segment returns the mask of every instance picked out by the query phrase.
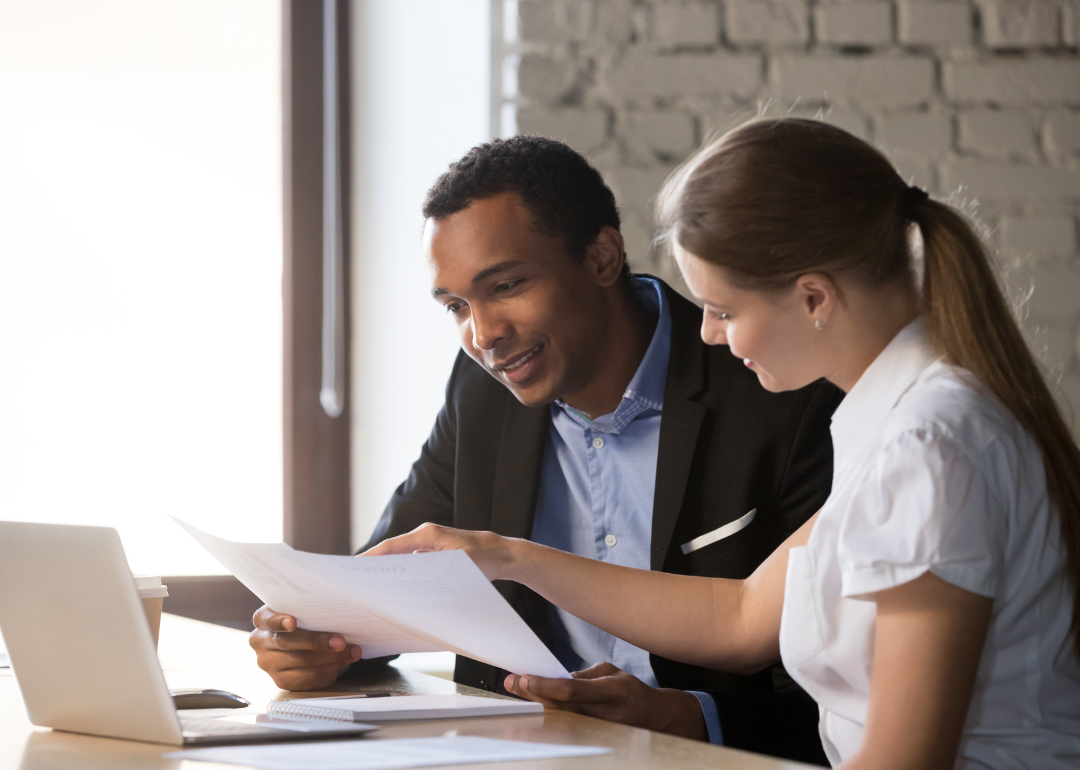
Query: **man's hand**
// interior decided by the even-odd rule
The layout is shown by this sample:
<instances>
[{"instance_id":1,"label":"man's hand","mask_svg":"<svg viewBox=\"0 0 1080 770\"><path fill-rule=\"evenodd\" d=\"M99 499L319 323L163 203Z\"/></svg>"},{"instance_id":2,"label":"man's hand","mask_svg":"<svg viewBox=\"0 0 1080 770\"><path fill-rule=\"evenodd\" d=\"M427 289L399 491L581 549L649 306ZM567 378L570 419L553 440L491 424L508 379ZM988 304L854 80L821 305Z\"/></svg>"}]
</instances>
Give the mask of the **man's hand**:
<instances>
[{"instance_id":1,"label":"man's hand","mask_svg":"<svg viewBox=\"0 0 1080 770\"><path fill-rule=\"evenodd\" d=\"M254 629L249 637L249 644L257 652L257 664L271 676L278 688L294 691L306 691L323 689L333 684L344 669L361 657L361 648L354 644L348 644L340 634L313 632L297 628L296 620L292 616L276 613L264 604L253 616Z\"/></svg>"},{"instance_id":2,"label":"man's hand","mask_svg":"<svg viewBox=\"0 0 1080 770\"><path fill-rule=\"evenodd\" d=\"M526 676L508 675L503 685L510 693L542 704L546 707L566 710L624 724L699 740L708 740L707 730L699 701L693 694L679 690L653 688L632 675L606 662L572 674L571 680Z\"/></svg>"}]
</instances>

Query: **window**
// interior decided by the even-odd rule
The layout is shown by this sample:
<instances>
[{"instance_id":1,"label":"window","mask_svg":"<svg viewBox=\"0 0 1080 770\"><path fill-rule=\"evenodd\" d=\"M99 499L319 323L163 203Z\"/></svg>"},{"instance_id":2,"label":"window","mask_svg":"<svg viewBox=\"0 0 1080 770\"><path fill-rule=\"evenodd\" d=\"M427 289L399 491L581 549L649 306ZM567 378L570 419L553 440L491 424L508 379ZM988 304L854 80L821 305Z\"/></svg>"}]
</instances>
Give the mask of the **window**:
<instances>
[{"instance_id":1,"label":"window","mask_svg":"<svg viewBox=\"0 0 1080 770\"><path fill-rule=\"evenodd\" d=\"M228 537L274 541L282 539L282 400L281 6L261 0L98 0L94 3L4 0L0 4L0 509L4 518L113 526L119 530L134 571L173 575L222 573L222 567L169 521L169 513Z\"/></svg>"}]
</instances>

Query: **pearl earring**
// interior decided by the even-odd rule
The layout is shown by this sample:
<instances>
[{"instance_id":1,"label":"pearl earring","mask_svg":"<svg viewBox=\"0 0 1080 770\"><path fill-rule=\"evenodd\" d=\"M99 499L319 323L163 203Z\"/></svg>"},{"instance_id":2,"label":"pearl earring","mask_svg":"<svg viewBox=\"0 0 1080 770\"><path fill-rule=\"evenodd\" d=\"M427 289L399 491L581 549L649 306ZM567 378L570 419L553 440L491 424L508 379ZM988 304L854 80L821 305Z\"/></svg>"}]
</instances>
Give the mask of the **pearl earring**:
<instances>
[{"instance_id":1,"label":"pearl earring","mask_svg":"<svg viewBox=\"0 0 1080 770\"><path fill-rule=\"evenodd\" d=\"M822 331L824 327L824 323L820 320L815 320L815 329L818 331Z\"/></svg>"}]
</instances>

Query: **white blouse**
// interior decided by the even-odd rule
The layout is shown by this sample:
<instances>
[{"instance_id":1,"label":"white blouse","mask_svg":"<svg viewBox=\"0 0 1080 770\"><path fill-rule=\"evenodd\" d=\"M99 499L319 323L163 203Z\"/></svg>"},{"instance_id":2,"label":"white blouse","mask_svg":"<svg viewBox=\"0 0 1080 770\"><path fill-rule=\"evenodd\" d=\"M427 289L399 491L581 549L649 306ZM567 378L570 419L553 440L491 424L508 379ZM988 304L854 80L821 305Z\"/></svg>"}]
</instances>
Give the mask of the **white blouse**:
<instances>
[{"instance_id":1,"label":"white blouse","mask_svg":"<svg viewBox=\"0 0 1080 770\"><path fill-rule=\"evenodd\" d=\"M875 593L910 581L929 571L953 585L994 600L991 622L959 751L956 768L1080 768L1080 667L1068 635L1073 604L1058 518L1048 503L1044 471L1037 446L1014 418L966 372L944 363L930 346L920 319L901 330L858 381L833 416L834 472L832 492L821 511L806 546L790 550L780 637L782 659L789 673L815 698L821 710L820 730L826 753L834 766L853 754L860 744L868 706L876 617Z\"/></svg>"}]
</instances>

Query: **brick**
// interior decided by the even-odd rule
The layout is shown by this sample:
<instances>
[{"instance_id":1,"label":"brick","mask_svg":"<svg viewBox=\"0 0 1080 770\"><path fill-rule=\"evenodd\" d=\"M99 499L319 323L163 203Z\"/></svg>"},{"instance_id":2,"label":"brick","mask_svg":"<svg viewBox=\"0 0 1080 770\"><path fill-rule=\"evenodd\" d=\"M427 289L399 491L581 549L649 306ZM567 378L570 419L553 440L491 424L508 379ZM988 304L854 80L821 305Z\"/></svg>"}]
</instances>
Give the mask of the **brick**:
<instances>
[{"instance_id":1,"label":"brick","mask_svg":"<svg viewBox=\"0 0 1080 770\"><path fill-rule=\"evenodd\" d=\"M953 132L951 116L940 113L900 113L880 116L876 122L878 144L891 154L897 153L915 156L924 156L935 157L945 155L951 149Z\"/></svg>"},{"instance_id":2,"label":"brick","mask_svg":"<svg viewBox=\"0 0 1080 770\"><path fill-rule=\"evenodd\" d=\"M520 96L541 102L554 102L565 96L573 85L577 75L577 67L569 61L538 54L524 54L521 59L517 73L518 92Z\"/></svg>"},{"instance_id":3,"label":"brick","mask_svg":"<svg viewBox=\"0 0 1080 770\"><path fill-rule=\"evenodd\" d=\"M623 44L629 42L632 38L634 29L633 22L633 3L629 0L598 0L595 13L595 39L617 44Z\"/></svg>"},{"instance_id":4,"label":"brick","mask_svg":"<svg viewBox=\"0 0 1080 770\"><path fill-rule=\"evenodd\" d=\"M1080 46L1080 0L1072 0L1064 3L1062 9L1062 29L1063 41L1066 45L1074 47Z\"/></svg>"},{"instance_id":5,"label":"brick","mask_svg":"<svg viewBox=\"0 0 1080 770\"><path fill-rule=\"evenodd\" d=\"M631 49L608 73L608 83L616 95L632 98L649 96L720 95L731 94L744 97L754 95L761 82L762 65L761 56L754 54L702 54L658 55Z\"/></svg>"},{"instance_id":6,"label":"brick","mask_svg":"<svg viewBox=\"0 0 1080 770\"><path fill-rule=\"evenodd\" d=\"M1080 154L1080 111L1059 110L1050 113L1047 118L1045 126L1045 146L1050 153L1061 156L1075 155Z\"/></svg>"},{"instance_id":7,"label":"brick","mask_svg":"<svg viewBox=\"0 0 1080 770\"><path fill-rule=\"evenodd\" d=\"M944 63L943 67L945 91L948 98L961 102L1006 105L1026 107L1038 105L1066 103L1080 103L1080 59L1010 59L996 60L990 59L977 62Z\"/></svg>"},{"instance_id":8,"label":"brick","mask_svg":"<svg viewBox=\"0 0 1080 770\"><path fill-rule=\"evenodd\" d=\"M1013 164L964 158L943 163L944 190L952 190L962 185L977 199L996 200L1035 200L1040 199L1057 200L1063 198L1080 198L1080 175L1070 169L1024 164Z\"/></svg>"},{"instance_id":9,"label":"brick","mask_svg":"<svg viewBox=\"0 0 1080 770\"><path fill-rule=\"evenodd\" d=\"M647 168L620 166L605 171L604 175L616 196L620 209L639 214L647 215L651 212L654 199L673 167L664 165Z\"/></svg>"},{"instance_id":10,"label":"brick","mask_svg":"<svg viewBox=\"0 0 1080 770\"><path fill-rule=\"evenodd\" d=\"M892 39L892 13L890 4L880 2L819 6L814 10L815 28L815 36L821 42L840 45L875 46L889 43Z\"/></svg>"},{"instance_id":11,"label":"brick","mask_svg":"<svg viewBox=\"0 0 1080 770\"><path fill-rule=\"evenodd\" d=\"M934 62L928 58L842 57L777 56L773 59L772 78L777 97L790 102L800 98L804 100L835 102L867 102L900 106L920 104L930 99L934 92Z\"/></svg>"},{"instance_id":12,"label":"brick","mask_svg":"<svg viewBox=\"0 0 1080 770\"><path fill-rule=\"evenodd\" d=\"M695 127L693 119L689 115L674 112L643 113L632 113L627 117L622 134L632 148L641 152L661 154L670 157L685 157L694 147L696 143Z\"/></svg>"},{"instance_id":13,"label":"brick","mask_svg":"<svg viewBox=\"0 0 1080 770\"><path fill-rule=\"evenodd\" d=\"M986 45L991 48L1033 48L1055 46L1059 41L1059 15L1057 5L1043 0L1011 0L1004 2L998 0L994 2L980 2L983 38Z\"/></svg>"},{"instance_id":14,"label":"brick","mask_svg":"<svg viewBox=\"0 0 1080 770\"><path fill-rule=\"evenodd\" d=\"M1030 111L1006 111L976 110L962 112L959 117L959 144L961 149L991 157L1004 158L1017 157L1033 160L1037 155L1037 125Z\"/></svg>"},{"instance_id":15,"label":"brick","mask_svg":"<svg viewBox=\"0 0 1080 770\"><path fill-rule=\"evenodd\" d=\"M801 44L809 42L809 9L806 0L729 0L725 4L725 36L729 42L740 44L767 43L776 45L791 44Z\"/></svg>"},{"instance_id":16,"label":"brick","mask_svg":"<svg viewBox=\"0 0 1080 770\"><path fill-rule=\"evenodd\" d=\"M1031 291L1031 296L1025 308L1029 312L1030 322L1056 322L1073 323L1080 313L1080 264L1054 264L1050 263L1025 266L1009 271L1007 284L1022 292Z\"/></svg>"},{"instance_id":17,"label":"brick","mask_svg":"<svg viewBox=\"0 0 1080 770\"><path fill-rule=\"evenodd\" d=\"M652 7L651 16L651 38L662 46L710 46L718 43L720 36L720 26L719 7L714 4L688 4L663 3Z\"/></svg>"},{"instance_id":18,"label":"brick","mask_svg":"<svg viewBox=\"0 0 1080 770\"><path fill-rule=\"evenodd\" d=\"M586 153L602 144L607 137L608 115L604 110L593 108L552 108L524 106L518 109L517 117L518 131L523 134L533 134L561 140L578 151Z\"/></svg>"},{"instance_id":19,"label":"brick","mask_svg":"<svg viewBox=\"0 0 1080 770\"><path fill-rule=\"evenodd\" d=\"M912 2L903 0L897 5L898 39L902 44L934 46L969 45L973 40L974 14L969 4L962 2Z\"/></svg>"},{"instance_id":20,"label":"brick","mask_svg":"<svg viewBox=\"0 0 1080 770\"><path fill-rule=\"evenodd\" d=\"M1061 215L1033 215L1024 217L1003 217L1001 223L1002 247L1016 256L1063 256L1073 254L1076 250L1076 222L1073 217ZM1077 299L1079 308L1080 298Z\"/></svg>"},{"instance_id":21,"label":"brick","mask_svg":"<svg viewBox=\"0 0 1080 770\"><path fill-rule=\"evenodd\" d=\"M563 40L569 38L568 29L564 22L564 7L553 0L524 0L518 3L518 17L517 22L519 39L528 42L550 42Z\"/></svg>"}]
</instances>

